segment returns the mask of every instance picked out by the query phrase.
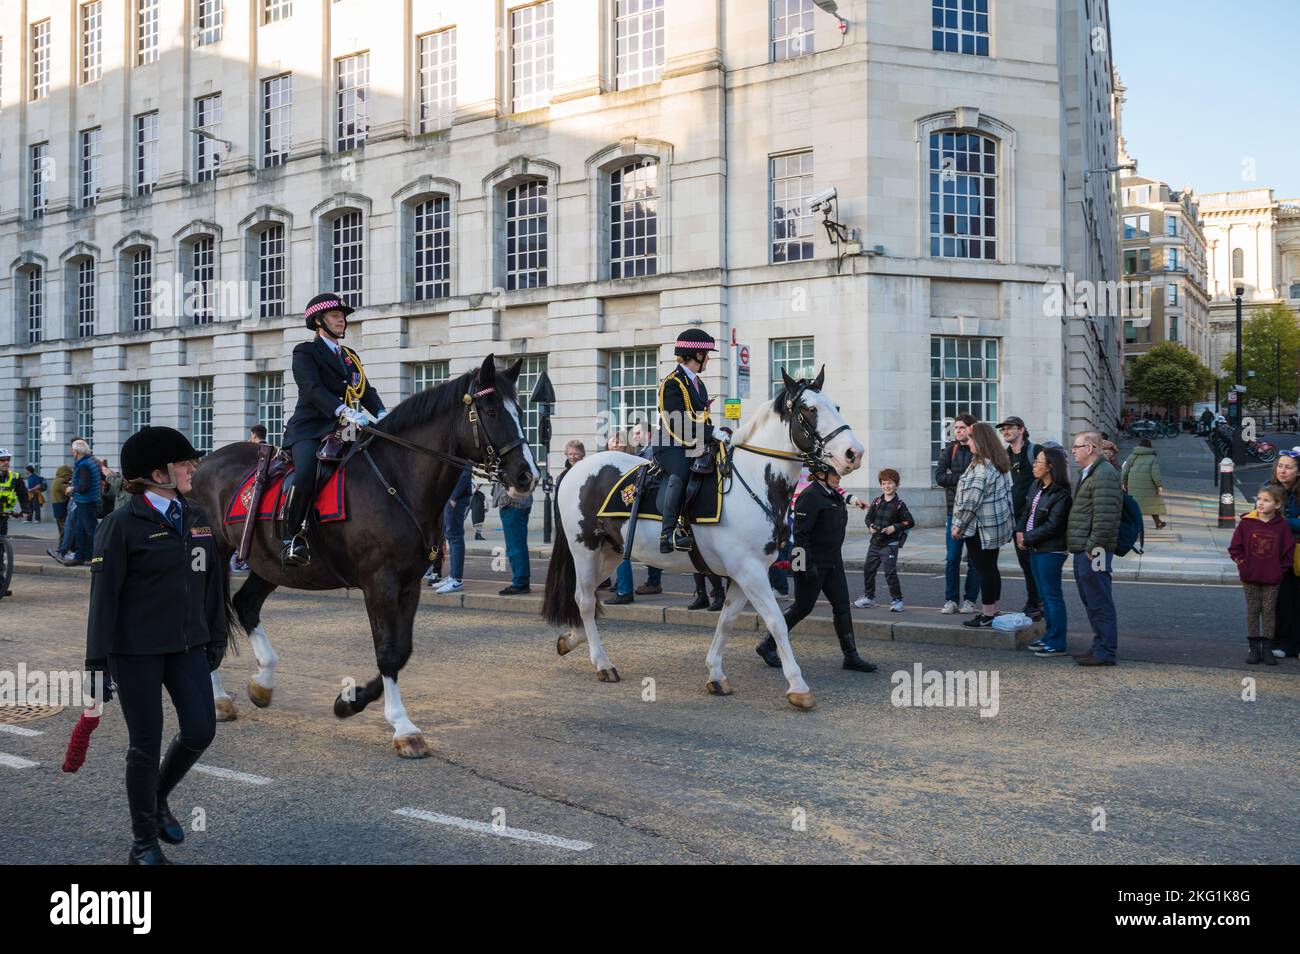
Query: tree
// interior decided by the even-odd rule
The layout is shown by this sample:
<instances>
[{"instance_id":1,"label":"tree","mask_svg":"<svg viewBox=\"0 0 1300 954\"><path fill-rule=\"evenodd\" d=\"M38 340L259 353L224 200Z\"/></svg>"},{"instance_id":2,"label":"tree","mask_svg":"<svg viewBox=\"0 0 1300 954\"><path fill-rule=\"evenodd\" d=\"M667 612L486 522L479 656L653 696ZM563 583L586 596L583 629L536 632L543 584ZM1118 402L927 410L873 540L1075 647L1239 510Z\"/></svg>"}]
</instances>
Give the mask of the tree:
<instances>
[{"instance_id":1,"label":"tree","mask_svg":"<svg viewBox=\"0 0 1300 954\"><path fill-rule=\"evenodd\" d=\"M1169 413L1173 413L1181 406L1202 399L1213 385L1214 377L1193 353L1183 346L1173 342L1164 342L1136 358L1126 384L1128 392L1144 404L1164 406Z\"/></svg>"},{"instance_id":2,"label":"tree","mask_svg":"<svg viewBox=\"0 0 1300 954\"><path fill-rule=\"evenodd\" d=\"M1300 357L1300 322L1293 311L1279 303L1257 312L1243 325L1242 340L1243 383L1247 386L1246 402L1257 407L1265 407L1277 399L1281 404L1294 405L1298 399L1297 362ZM1230 380L1235 380L1235 353L1230 353L1223 359L1223 367ZM1246 377L1246 371L1255 371L1254 378Z\"/></svg>"}]
</instances>

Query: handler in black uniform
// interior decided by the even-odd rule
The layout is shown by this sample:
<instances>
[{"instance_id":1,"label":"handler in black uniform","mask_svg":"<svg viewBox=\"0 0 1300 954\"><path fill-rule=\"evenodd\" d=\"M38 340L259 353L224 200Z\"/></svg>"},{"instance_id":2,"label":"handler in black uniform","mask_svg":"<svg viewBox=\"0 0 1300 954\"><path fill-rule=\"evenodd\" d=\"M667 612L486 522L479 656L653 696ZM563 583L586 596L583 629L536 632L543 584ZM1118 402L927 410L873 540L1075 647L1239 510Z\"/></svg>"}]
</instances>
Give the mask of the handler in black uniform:
<instances>
[{"instance_id":1,"label":"handler in black uniform","mask_svg":"<svg viewBox=\"0 0 1300 954\"><path fill-rule=\"evenodd\" d=\"M99 679L109 673L128 728L126 784L134 839L129 864L168 864L157 838L178 845L185 832L170 811L166 799L213 739L216 728L210 672L218 667L228 644L224 575L209 517L185 501L200 454L180 432L166 427L146 427L126 440L120 453L125 490L133 495L129 503L110 514L98 526L92 560L86 660L86 670ZM164 686L173 701L180 727L159 767L163 721L160 697Z\"/></svg>"},{"instance_id":2,"label":"handler in black uniform","mask_svg":"<svg viewBox=\"0 0 1300 954\"><path fill-rule=\"evenodd\" d=\"M677 367L660 382L658 393L659 441L654 452L655 460L667 476L660 485L658 504L662 518L660 541L660 553L693 549L694 540L688 529L679 522L692 459L712 451L713 429L709 414L709 396L701 375L716 344L710 335L699 329L687 329L678 336L676 343Z\"/></svg>"},{"instance_id":3,"label":"handler in black uniform","mask_svg":"<svg viewBox=\"0 0 1300 954\"><path fill-rule=\"evenodd\" d=\"M842 550L847 524L847 503L838 490L838 475L833 476L827 464L810 470L813 479L796 499L793 532L792 568L803 556L803 569L795 572L795 600L783 614L787 629L791 630L811 612L820 594L824 592L832 607L833 619L843 657L843 668L863 672L873 672L878 668L859 657L854 640L849 595L842 555ZM771 667L780 668L781 663L773 636L769 633L755 650Z\"/></svg>"},{"instance_id":4,"label":"handler in black uniform","mask_svg":"<svg viewBox=\"0 0 1300 954\"><path fill-rule=\"evenodd\" d=\"M292 369L298 392L296 408L285 428L283 442L291 451L295 471L286 508L284 547L281 561L288 566L309 566L311 559L305 531L317 470L316 453L322 439L341 424L364 424L368 420L357 408L362 407L378 421L387 413L374 387L369 382L356 352L340 343L346 332L347 318L354 310L333 292L314 297L305 308L305 325L317 336L294 347Z\"/></svg>"}]
</instances>

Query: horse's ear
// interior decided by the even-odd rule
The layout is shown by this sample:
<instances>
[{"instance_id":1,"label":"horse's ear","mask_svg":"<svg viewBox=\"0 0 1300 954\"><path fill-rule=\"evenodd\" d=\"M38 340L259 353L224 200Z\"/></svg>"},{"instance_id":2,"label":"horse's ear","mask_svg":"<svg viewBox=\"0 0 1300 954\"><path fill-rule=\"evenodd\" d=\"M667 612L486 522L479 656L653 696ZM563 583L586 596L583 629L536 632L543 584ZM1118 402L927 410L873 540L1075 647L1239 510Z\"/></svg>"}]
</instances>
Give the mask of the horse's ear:
<instances>
[{"instance_id":1,"label":"horse's ear","mask_svg":"<svg viewBox=\"0 0 1300 954\"><path fill-rule=\"evenodd\" d=\"M489 354L485 359L478 372L477 381L480 389L491 387L495 384L496 369L495 358L493 354Z\"/></svg>"},{"instance_id":2,"label":"horse's ear","mask_svg":"<svg viewBox=\"0 0 1300 954\"><path fill-rule=\"evenodd\" d=\"M788 393L793 394L798 390L798 383L788 375L784 367L781 368L781 373L785 389Z\"/></svg>"},{"instance_id":3,"label":"horse's ear","mask_svg":"<svg viewBox=\"0 0 1300 954\"><path fill-rule=\"evenodd\" d=\"M512 384L516 383L522 368L522 358L519 358L504 371L504 375Z\"/></svg>"},{"instance_id":4,"label":"horse's ear","mask_svg":"<svg viewBox=\"0 0 1300 954\"><path fill-rule=\"evenodd\" d=\"M825 366L823 365L818 374L810 386L813 391L820 391L824 382L825 374Z\"/></svg>"}]
</instances>

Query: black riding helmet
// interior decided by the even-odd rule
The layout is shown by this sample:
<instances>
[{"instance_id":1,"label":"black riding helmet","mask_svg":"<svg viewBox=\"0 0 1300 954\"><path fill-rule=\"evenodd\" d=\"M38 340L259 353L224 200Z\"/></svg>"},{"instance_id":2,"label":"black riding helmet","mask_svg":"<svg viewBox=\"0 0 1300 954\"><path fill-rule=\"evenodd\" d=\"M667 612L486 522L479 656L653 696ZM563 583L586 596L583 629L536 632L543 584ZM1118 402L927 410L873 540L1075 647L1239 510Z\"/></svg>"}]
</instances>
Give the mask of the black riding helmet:
<instances>
[{"instance_id":1,"label":"black riding helmet","mask_svg":"<svg viewBox=\"0 0 1300 954\"><path fill-rule=\"evenodd\" d=\"M318 329L321 316L331 311L341 311L345 318L345 333L346 331L346 317L356 310L345 303L338 294L332 293L319 294L309 301L304 311L305 321L305 326L314 332Z\"/></svg>"},{"instance_id":2,"label":"black riding helmet","mask_svg":"<svg viewBox=\"0 0 1300 954\"><path fill-rule=\"evenodd\" d=\"M675 346L674 355L689 358L697 353L717 350L715 341L711 335L701 329L689 328L678 334Z\"/></svg>"},{"instance_id":3,"label":"black riding helmet","mask_svg":"<svg viewBox=\"0 0 1300 954\"><path fill-rule=\"evenodd\" d=\"M147 481L154 470L168 471L168 466L176 462L199 459L204 452L196 450L185 436L175 429L163 426L147 426L128 438L121 448L122 475L125 481Z\"/></svg>"}]
</instances>

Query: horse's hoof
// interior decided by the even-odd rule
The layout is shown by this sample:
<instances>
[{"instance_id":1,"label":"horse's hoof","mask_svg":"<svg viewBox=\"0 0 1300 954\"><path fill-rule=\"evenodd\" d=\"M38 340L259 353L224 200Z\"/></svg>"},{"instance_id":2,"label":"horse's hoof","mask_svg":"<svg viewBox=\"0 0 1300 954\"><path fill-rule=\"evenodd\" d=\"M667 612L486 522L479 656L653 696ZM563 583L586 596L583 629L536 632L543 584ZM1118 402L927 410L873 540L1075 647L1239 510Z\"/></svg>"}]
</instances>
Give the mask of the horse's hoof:
<instances>
[{"instance_id":1,"label":"horse's hoof","mask_svg":"<svg viewBox=\"0 0 1300 954\"><path fill-rule=\"evenodd\" d=\"M707 684L707 690L711 695L726 696L731 695L733 692L728 679L724 678L721 680L710 680Z\"/></svg>"},{"instance_id":2,"label":"horse's hoof","mask_svg":"<svg viewBox=\"0 0 1300 954\"><path fill-rule=\"evenodd\" d=\"M615 683L622 681L616 668L611 667L606 670L599 670L597 674L598 680L602 682Z\"/></svg>"},{"instance_id":3,"label":"horse's hoof","mask_svg":"<svg viewBox=\"0 0 1300 954\"><path fill-rule=\"evenodd\" d=\"M237 710L233 699L227 697L214 699L215 704L216 722L229 722L236 721L237 717Z\"/></svg>"},{"instance_id":4,"label":"horse's hoof","mask_svg":"<svg viewBox=\"0 0 1300 954\"><path fill-rule=\"evenodd\" d=\"M559 636L556 643L556 650L558 655L562 656L566 655L573 650L574 646L568 639L567 634Z\"/></svg>"},{"instance_id":5,"label":"horse's hoof","mask_svg":"<svg viewBox=\"0 0 1300 954\"><path fill-rule=\"evenodd\" d=\"M247 689L250 701L256 706L260 708L268 707L271 703L272 699L273 690L261 686L251 679L248 683Z\"/></svg>"},{"instance_id":6,"label":"horse's hoof","mask_svg":"<svg viewBox=\"0 0 1300 954\"><path fill-rule=\"evenodd\" d=\"M811 691L805 692L787 692L787 699L792 706L798 709L807 711L814 709L816 705L814 697Z\"/></svg>"},{"instance_id":7,"label":"horse's hoof","mask_svg":"<svg viewBox=\"0 0 1300 954\"><path fill-rule=\"evenodd\" d=\"M340 719L347 718L355 714L355 712L350 701L344 699L341 693L336 699L333 705L333 713Z\"/></svg>"},{"instance_id":8,"label":"horse's hoof","mask_svg":"<svg viewBox=\"0 0 1300 954\"><path fill-rule=\"evenodd\" d=\"M428 758L432 753L422 734L417 733L412 735L394 737L393 744L398 755L403 758L412 759Z\"/></svg>"}]
</instances>

